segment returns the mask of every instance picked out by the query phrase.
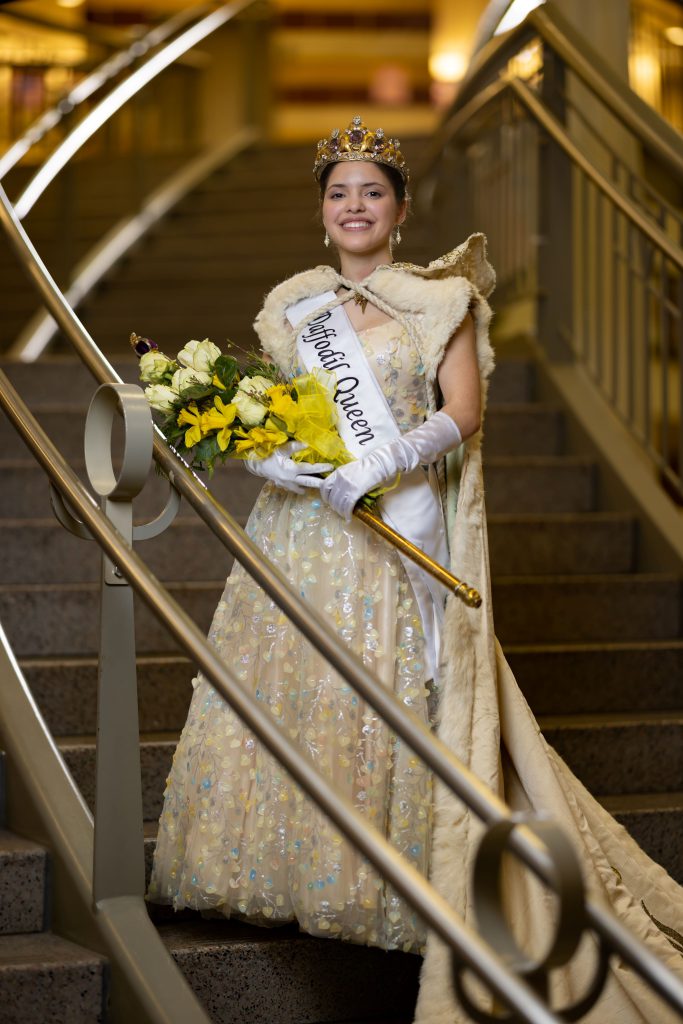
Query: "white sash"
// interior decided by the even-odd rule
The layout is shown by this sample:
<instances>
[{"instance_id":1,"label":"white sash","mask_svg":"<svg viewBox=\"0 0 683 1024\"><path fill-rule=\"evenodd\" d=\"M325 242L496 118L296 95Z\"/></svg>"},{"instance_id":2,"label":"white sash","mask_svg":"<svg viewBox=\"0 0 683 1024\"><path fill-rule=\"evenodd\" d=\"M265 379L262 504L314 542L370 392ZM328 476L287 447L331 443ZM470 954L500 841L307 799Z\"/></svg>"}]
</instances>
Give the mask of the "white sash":
<instances>
[{"instance_id":1,"label":"white sash","mask_svg":"<svg viewBox=\"0 0 683 1024\"><path fill-rule=\"evenodd\" d=\"M335 373L338 382L335 400L339 407L339 432L349 451L358 458L374 448L400 436L400 432L383 392L367 361L359 339L343 307L338 306L311 319L297 337L297 349L300 360L308 372L320 367ZM414 472L403 475L398 486L381 498L380 507L384 520L437 562L447 566L449 559L444 520L435 474L431 466L429 478L419 466ZM432 678L436 678L446 590L412 561L400 555L415 594L422 621L426 644L426 653ZM308 316L336 299L335 293L330 291L314 297L302 300L287 310L287 317L294 328Z\"/></svg>"}]
</instances>

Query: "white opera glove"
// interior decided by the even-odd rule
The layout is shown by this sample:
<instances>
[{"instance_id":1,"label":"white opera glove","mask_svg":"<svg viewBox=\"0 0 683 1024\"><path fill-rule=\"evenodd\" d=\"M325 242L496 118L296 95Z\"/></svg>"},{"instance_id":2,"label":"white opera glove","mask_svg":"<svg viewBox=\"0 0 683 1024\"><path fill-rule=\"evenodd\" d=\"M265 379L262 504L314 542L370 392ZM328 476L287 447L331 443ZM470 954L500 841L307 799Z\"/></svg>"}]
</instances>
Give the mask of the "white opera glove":
<instances>
[{"instance_id":1,"label":"white opera glove","mask_svg":"<svg viewBox=\"0 0 683 1024\"><path fill-rule=\"evenodd\" d=\"M320 496L348 522L358 500L373 489L394 480L397 474L410 472L420 465L431 464L462 443L461 433L456 423L447 413L440 411L430 417L421 425L398 438L376 448L357 460L340 467L321 482Z\"/></svg>"},{"instance_id":2,"label":"white opera glove","mask_svg":"<svg viewBox=\"0 0 683 1024\"><path fill-rule=\"evenodd\" d=\"M266 458L249 458L244 461L245 468L254 475L262 477L295 494L304 494L306 488L319 488L322 481L321 477L314 475L328 472L333 468L331 464L325 463L314 464L308 463L298 463L291 459L290 455L307 447L303 442L292 441L281 446Z\"/></svg>"}]
</instances>

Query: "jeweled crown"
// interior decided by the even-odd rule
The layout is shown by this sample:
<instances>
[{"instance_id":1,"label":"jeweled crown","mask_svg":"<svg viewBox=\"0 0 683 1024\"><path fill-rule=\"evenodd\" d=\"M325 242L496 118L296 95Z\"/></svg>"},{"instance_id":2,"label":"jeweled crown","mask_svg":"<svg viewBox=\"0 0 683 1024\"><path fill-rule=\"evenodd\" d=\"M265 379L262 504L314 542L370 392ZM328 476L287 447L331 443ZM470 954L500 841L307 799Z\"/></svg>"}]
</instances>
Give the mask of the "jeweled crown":
<instances>
[{"instance_id":1,"label":"jeweled crown","mask_svg":"<svg viewBox=\"0 0 683 1024\"><path fill-rule=\"evenodd\" d=\"M318 143L313 172L318 181L326 165L341 161L362 160L383 164L395 168L407 184L409 172L399 146L399 139L388 139L381 128L371 131L365 125L360 116L355 116L345 130L333 129L328 139L321 139Z\"/></svg>"}]
</instances>

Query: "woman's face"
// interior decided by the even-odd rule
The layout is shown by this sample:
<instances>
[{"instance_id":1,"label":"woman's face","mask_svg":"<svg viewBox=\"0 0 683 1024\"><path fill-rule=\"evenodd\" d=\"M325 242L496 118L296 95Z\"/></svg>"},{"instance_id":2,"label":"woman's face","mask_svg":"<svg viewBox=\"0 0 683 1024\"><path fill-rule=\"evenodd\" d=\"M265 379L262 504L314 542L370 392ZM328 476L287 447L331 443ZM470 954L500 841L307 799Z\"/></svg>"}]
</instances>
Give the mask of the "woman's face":
<instances>
[{"instance_id":1,"label":"woman's face","mask_svg":"<svg viewBox=\"0 0 683 1024\"><path fill-rule=\"evenodd\" d=\"M322 201L322 219L331 241L341 250L358 255L369 254L387 249L390 245L390 235L396 224L402 222L405 216L405 203L399 204L389 180L380 165L367 161L346 161L334 165L329 175Z\"/></svg>"}]
</instances>

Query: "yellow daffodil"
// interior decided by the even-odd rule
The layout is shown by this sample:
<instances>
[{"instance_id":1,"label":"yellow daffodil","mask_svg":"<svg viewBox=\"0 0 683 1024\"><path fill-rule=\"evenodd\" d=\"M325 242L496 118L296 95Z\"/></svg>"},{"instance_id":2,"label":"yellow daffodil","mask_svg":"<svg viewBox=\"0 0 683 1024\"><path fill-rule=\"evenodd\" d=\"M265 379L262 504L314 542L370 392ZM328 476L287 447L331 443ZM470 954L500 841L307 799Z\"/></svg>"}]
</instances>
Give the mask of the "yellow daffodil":
<instances>
[{"instance_id":1,"label":"yellow daffodil","mask_svg":"<svg viewBox=\"0 0 683 1024\"><path fill-rule=\"evenodd\" d=\"M254 426L248 431L238 427L235 431L235 436L241 439L236 441L235 448L235 456L245 458L249 457L253 454L257 458L265 458L272 454L275 448L289 440L288 434L271 425L267 422L264 426Z\"/></svg>"},{"instance_id":2,"label":"yellow daffodil","mask_svg":"<svg viewBox=\"0 0 683 1024\"><path fill-rule=\"evenodd\" d=\"M192 402L188 407L182 409L177 419L178 426L182 426L186 424L190 424L190 429L186 430L184 441L186 448L191 448L200 441L203 435L202 426L202 416L197 407L196 403Z\"/></svg>"},{"instance_id":3,"label":"yellow daffodil","mask_svg":"<svg viewBox=\"0 0 683 1024\"><path fill-rule=\"evenodd\" d=\"M219 396L215 396L213 408L208 410L202 417L202 426L206 434L212 430L217 430L217 442L221 451L225 451L229 444L233 431L229 428L235 418L237 410L233 404L225 404Z\"/></svg>"},{"instance_id":4,"label":"yellow daffodil","mask_svg":"<svg viewBox=\"0 0 683 1024\"><path fill-rule=\"evenodd\" d=\"M218 376L214 373L211 384L221 390L226 390L225 385L221 381Z\"/></svg>"}]
</instances>

